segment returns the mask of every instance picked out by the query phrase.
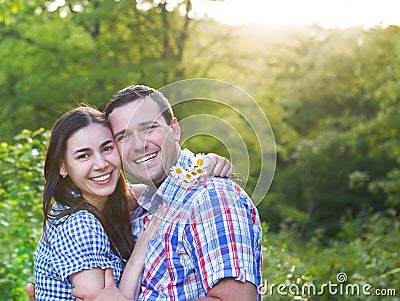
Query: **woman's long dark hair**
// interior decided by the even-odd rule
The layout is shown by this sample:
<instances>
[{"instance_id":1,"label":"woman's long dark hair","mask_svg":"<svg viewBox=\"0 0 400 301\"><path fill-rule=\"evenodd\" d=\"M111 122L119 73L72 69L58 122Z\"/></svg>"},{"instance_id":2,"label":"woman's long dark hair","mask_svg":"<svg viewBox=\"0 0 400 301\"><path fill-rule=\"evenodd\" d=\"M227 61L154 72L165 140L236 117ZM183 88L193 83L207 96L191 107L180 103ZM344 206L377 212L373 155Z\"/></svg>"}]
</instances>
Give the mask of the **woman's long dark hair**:
<instances>
[{"instance_id":1,"label":"woman's long dark hair","mask_svg":"<svg viewBox=\"0 0 400 301\"><path fill-rule=\"evenodd\" d=\"M100 124L109 128L109 124L102 113L94 108L81 106L66 113L56 121L53 127L48 147L44 168L45 184L43 198L43 209L44 213L43 232L47 241L46 226L47 222L57 225L62 222L72 214L77 211L82 210L86 210L95 215L102 225L105 230L110 241L111 248L115 254L123 259L128 260L134 245L131 229L128 204L132 197L126 185L122 171L115 190L111 196L109 196L104 209L101 213L84 199L78 187L71 181L70 177L63 178L60 174L60 169L61 163L64 158L68 139L77 131L92 124ZM57 211L52 210L54 201L69 208L65 210Z\"/></svg>"}]
</instances>

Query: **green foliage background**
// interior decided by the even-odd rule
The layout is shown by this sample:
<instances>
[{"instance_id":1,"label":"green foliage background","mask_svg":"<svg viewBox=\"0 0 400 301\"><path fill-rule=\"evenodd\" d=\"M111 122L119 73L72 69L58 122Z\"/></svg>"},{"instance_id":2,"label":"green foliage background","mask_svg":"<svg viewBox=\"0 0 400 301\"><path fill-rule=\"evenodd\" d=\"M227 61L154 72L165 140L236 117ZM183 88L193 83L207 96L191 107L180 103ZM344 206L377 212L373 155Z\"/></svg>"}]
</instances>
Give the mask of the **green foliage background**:
<instances>
[{"instance_id":1,"label":"green foliage background","mask_svg":"<svg viewBox=\"0 0 400 301\"><path fill-rule=\"evenodd\" d=\"M41 196L43 185L43 172L45 152L48 133L41 129L34 131L24 130L15 137L14 143L1 142L0 155L0 172L1 176L0 197L0 235L2 247L0 251L1 258L0 267L0 295L3 300L25 300L26 295L24 287L27 281L33 282L33 260L32 256L40 236L40 226L42 221L41 206Z\"/></svg>"},{"instance_id":2,"label":"green foliage background","mask_svg":"<svg viewBox=\"0 0 400 301\"><path fill-rule=\"evenodd\" d=\"M0 245L0 300L27 300L23 285L33 281L33 252L39 239L42 220L41 205L43 163L49 131L56 118L79 103L87 102L101 109L114 92L127 85L142 83L157 88L178 80L196 77L216 78L236 85L251 95L267 115L274 131L277 144L278 160L274 180L268 194L258 207L264 226L264 277L271 284L337 283L336 275L343 271L348 277L347 283L372 285L376 288L397 290L397 296L346 296L340 295L300 296L265 293L265 300L399 300L400 274L399 210L400 206L400 28L396 26L326 30L315 26L299 29L274 30L251 27L232 27L216 23L211 20L192 18L191 1L177 1L175 6L169 1L143 1L150 4L149 9L144 10L139 1L66 1L53 9L51 1L0 1L0 103ZM246 134L248 125L231 111L213 104L204 104L200 101L174 108L179 118L205 112L223 118ZM251 158L247 190L251 193L258 176L257 145L254 137L243 135ZM230 156L222 144L205 137L197 137L186 144L197 152L212 152Z\"/></svg>"}]
</instances>

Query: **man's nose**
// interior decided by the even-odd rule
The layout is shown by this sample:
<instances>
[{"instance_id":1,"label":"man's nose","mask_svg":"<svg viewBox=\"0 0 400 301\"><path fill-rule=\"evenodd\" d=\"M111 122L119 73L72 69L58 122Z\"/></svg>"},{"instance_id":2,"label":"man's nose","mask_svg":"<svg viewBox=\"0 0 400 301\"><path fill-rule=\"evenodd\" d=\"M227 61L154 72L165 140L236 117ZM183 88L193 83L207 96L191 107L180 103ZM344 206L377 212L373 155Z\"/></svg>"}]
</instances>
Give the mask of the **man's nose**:
<instances>
[{"instance_id":1,"label":"man's nose","mask_svg":"<svg viewBox=\"0 0 400 301\"><path fill-rule=\"evenodd\" d=\"M139 132L135 132L133 135L132 143L131 147L135 149L136 150L141 151L145 149L147 138L147 133Z\"/></svg>"}]
</instances>

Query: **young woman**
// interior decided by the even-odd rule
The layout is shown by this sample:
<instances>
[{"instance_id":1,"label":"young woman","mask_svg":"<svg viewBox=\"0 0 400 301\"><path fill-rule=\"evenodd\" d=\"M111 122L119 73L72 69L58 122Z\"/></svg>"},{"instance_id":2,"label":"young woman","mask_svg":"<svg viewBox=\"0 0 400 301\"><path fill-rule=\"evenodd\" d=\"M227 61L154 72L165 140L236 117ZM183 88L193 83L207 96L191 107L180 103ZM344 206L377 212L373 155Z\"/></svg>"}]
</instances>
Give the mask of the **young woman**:
<instances>
[{"instance_id":1,"label":"young woman","mask_svg":"<svg viewBox=\"0 0 400 301\"><path fill-rule=\"evenodd\" d=\"M159 227L162 218L155 218L143 233L134 247L130 222L130 211L137 206L136 200L131 194L126 185L125 179L121 171L121 160L108 123L101 112L89 107L78 107L63 115L53 126L45 162L45 185L43 199L44 220L43 225L43 233L34 255L35 285L35 300L76 300L71 294L72 287L80 287L96 292L104 287L104 273L107 268L111 268L120 291L128 298L135 299L139 291L147 242L153 238ZM222 161L217 161L214 165L219 168L213 173L228 169L220 167ZM162 208L155 214L162 217ZM223 166L230 165L224 161Z\"/></svg>"},{"instance_id":2,"label":"young woman","mask_svg":"<svg viewBox=\"0 0 400 301\"><path fill-rule=\"evenodd\" d=\"M54 125L51 136L46 157L44 174L46 180L43 198L43 207L44 215L43 234L34 255L36 295L36 300L74 300L71 294L72 287L81 286L93 290L101 289L104 285L104 269L112 268L117 282L119 281L123 268L134 268L136 259L138 264L144 252L136 247L132 254L133 244L130 224L129 207L135 201L127 189L121 169L121 160L110 129L102 113L90 107L79 107L63 115ZM140 279L141 270L140 263L136 269L134 278ZM145 235L138 241L137 246L141 245L151 237ZM134 287L126 293L133 297L133 292L138 289ZM127 264L132 253L131 264Z\"/></svg>"}]
</instances>

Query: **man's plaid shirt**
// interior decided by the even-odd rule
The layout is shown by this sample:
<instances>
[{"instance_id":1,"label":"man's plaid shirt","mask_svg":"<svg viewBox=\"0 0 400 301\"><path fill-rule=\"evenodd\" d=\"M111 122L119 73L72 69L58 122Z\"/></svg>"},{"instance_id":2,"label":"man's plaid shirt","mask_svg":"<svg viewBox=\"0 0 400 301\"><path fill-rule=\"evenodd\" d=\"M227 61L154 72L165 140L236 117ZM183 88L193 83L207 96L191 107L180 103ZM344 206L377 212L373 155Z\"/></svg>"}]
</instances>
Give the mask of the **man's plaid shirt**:
<instances>
[{"instance_id":1,"label":"man's plaid shirt","mask_svg":"<svg viewBox=\"0 0 400 301\"><path fill-rule=\"evenodd\" d=\"M257 210L248 196L238 185L226 178L209 177L205 183L197 183L190 187L183 187L176 178L169 176L154 194L149 188L143 194L139 201L140 205L133 215L133 233L136 239L140 233L141 229L146 226L151 217L155 207L163 201L169 205L166 219L156 238L149 242L145 263L140 300L196 300L205 296L210 289L220 280L224 278L233 278L242 282L247 281L253 283L257 287L261 284L262 268L261 238L262 234L261 225ZM194 156L189 150L183 150L177 164L184 168L189 164Z\"/></svg>"}]
</instances>

